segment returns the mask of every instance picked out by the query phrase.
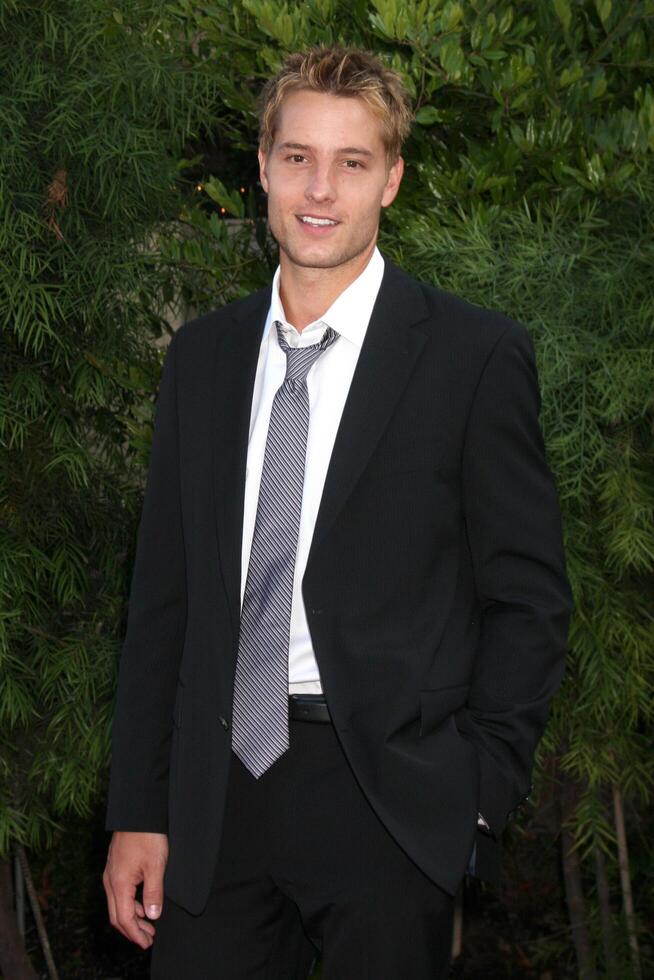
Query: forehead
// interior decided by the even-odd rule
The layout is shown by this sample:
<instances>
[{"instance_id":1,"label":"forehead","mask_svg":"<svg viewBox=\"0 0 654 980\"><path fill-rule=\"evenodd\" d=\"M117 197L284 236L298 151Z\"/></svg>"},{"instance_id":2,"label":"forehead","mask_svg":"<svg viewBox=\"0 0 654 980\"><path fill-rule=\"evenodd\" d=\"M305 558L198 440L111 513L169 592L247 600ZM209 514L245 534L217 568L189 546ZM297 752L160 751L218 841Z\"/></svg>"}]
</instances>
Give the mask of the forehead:
<instances>
[{"instance_id":1,"label":"forehead","mask_svg":"<svg viewBox=\"0 0 654 980\"><path fill-rule=\"evenodd\" d=\"M279 109L276 122L274 144L293 142L324 148L335 148L352 144L363 145L374 153L383 152L382 124L379 118L362 98L357 96L337 96L326 93L302 90L289 93L284 99Z\"/></svg>"}]
</instances>

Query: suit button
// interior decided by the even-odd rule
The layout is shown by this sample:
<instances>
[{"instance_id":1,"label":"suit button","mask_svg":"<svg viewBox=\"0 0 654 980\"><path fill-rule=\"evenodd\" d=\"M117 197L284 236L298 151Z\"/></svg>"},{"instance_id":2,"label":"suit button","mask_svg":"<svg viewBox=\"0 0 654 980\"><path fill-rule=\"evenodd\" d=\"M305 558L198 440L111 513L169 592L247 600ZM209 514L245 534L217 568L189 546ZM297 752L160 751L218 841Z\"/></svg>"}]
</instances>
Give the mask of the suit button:
<instances>
[{"instance_id":1,"label":"suit button","mask_svg":"<svg viewBox=\"0 0 654 980\"><path fill-rule=\"evenodd\" d=\"M224 730L227 731L229 728L229 723L227 719L223 716L219 716L219 721Z\"/></svg>"},{"instance_id":2,"label":"suit button","mask_svg":"<svg viewBox=\"0 0 654 980\"><path fill-rule=\"evenodd\" d=\"M320 615L323 613L323 609L319 608L312 608L310 612L314 615Z\"/></svg>"}]
</instances>

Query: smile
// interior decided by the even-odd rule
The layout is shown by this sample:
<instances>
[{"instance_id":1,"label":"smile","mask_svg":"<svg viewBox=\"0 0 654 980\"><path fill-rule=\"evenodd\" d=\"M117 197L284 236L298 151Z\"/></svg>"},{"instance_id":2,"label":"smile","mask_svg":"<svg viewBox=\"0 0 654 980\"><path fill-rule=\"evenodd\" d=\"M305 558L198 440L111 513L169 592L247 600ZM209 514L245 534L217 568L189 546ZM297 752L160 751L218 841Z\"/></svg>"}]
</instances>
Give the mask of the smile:
<instances>
[{"instance_id":1,"label":"smile","mask_svg":"<svg viewBox=\"0 0 654 980\"><path fill-rule=\"evenodd\" d=\"M326 218L321 218L305 215L298 215L299 220L306 224L314 226L333 226L339 223L335 220Z\"/></svg>"}]
</instances>

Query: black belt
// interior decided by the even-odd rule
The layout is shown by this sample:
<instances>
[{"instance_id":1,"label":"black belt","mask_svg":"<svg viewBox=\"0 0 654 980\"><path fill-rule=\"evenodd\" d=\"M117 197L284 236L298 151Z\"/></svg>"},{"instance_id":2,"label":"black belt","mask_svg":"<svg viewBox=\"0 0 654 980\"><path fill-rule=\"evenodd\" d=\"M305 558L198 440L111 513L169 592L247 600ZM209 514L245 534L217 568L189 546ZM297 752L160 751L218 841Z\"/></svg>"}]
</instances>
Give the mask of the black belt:
<instances>
[{"instance_id":1,"label":"black belt","mask_svg":"<svg viewBox=\"0 0 654 980\"><path fill-rule=\"evenodd\" d=\"M296 721L327 723L331 723L331 718L327 704L323 695L319 694L294 694L289 696L289 719Z\"/></svg>"}]
</instances>

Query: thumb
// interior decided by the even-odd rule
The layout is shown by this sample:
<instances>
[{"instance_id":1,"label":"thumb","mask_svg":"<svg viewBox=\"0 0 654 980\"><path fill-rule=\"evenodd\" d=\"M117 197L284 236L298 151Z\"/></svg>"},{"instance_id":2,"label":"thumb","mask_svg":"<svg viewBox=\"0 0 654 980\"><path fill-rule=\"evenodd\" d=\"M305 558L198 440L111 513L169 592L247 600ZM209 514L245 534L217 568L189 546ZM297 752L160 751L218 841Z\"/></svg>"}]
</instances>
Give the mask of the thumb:
<instances>
[{"instance_id":1,"label":"thumb","mask_svg":"<svg viewBox=\"0 0 654 980\"><path fill-rule=\"evenodd\" d=\"M156 919L160 917L163 904L163 872L158 872L148 871L144 877L143 894L143 903L147 918L152 919Z\"/></svg>"}]
</instances>

